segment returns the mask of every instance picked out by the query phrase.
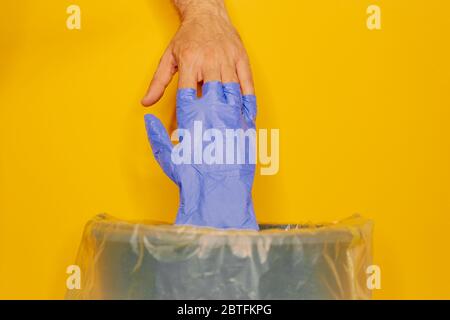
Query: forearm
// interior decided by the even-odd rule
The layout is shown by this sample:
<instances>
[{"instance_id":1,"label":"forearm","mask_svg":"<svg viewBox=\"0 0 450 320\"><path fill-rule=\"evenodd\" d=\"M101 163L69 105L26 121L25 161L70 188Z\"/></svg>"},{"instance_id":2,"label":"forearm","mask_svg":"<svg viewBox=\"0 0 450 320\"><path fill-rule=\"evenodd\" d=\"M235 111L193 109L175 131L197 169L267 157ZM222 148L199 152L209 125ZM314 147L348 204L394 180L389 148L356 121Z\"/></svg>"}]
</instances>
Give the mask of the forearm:
<instances>
[{"instance_id":1,"label":"forearm","mask_svg":"<svg viewBox=\"0 0 450 320\"><path fill-rule=\"evenodd\" d=\"M223 18L228 20L228 15L225 7L224 0L172 0L177 9L180 15L182 21L187 19L199 17L204 16L214 16Z\"/></svg>"}]
</instances>

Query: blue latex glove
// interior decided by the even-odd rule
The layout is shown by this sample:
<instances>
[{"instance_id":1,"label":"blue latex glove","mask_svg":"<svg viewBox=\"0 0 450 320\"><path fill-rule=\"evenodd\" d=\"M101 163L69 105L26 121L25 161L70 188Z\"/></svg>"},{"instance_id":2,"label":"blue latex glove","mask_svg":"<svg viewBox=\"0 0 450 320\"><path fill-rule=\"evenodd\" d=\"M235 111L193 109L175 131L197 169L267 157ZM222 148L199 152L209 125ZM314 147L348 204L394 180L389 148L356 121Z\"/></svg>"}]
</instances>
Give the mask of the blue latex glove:
<instances>
[{"instance_id":1,"label":"blue latex glove","mask_svg":"<svg viewBox=\"0 0 450 320\"><path fill-rule=\"evenodd\" d=\"M256 165L249 163L249 150L247 146L244 151L247 161L243 164L237 164L237 160L232 164L206 164L193 161L189 164L175 164L172 160L171 155L174 147L165 129L160 120L151 114L146 114L145 120L148 137L155 157L162 169L178 186L180 190L180 205L176 220L176 224L238 229L251 229L258 230L253 207L251 192ZM194 133L194 121L201 121L203 132L213 127L223 133L225 141L225 129L255 129L256 105L256 97L252 95L241 96L239 84L235 83L207 82L202 89L203 97L197 98L196 89L179 89L177 96L177 116L178 128L186 129L190 134L193 146L198 138ZM224 148L223 158L226 159L226 148ZM192 148L192 159L194 159L194 148ZM203 150L208 145L203 142Z\"/></svg>"}]
</instances>

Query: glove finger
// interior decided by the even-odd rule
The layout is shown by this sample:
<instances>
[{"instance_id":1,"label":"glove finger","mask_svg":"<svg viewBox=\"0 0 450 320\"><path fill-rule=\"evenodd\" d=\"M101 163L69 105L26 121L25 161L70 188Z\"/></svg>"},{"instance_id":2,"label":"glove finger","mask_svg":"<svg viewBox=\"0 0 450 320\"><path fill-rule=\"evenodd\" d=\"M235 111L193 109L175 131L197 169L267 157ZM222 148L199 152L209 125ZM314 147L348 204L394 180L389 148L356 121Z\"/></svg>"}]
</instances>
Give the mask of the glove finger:
<instances>
[{"instance_id":1,"label":"glove finger","mask_svg":"<svg viewBox=\"0 0 450 320\"><path fill-rule=\"evenodd\" d=\"M192 88L182 88L177 91L177 107L184 107L185 105L190 103L196 100L197 97L197 93L196 89Z\"/></svg>"},{"instance_id":2,"label":"glove finger","mask_svg":"<svg viewBox=\"0 0 450 320\"><path fill-rule=\"evenodd\" d=\"M223 86L224 94L228 104L232 105L239 106L242 104L242 97L239 83L235 82L231 82L229 83L224 83Z\"/></svg>"},{"instance_id":3,"label":"glove finger","mask_svg":"<svg viewBox=\"0 0 450 320\"><path fill-rule=\"evenodd\" d=\"M171 157L173 146L168 134L166 130L161 122L158 118L150 114L144 116L148 139L151 145L154 156L157 161L167 176L177 183L178 179L177 180L175 166L172 162Z\"/></svg>"},{"instance_id":4,"label":"glove finger","mask_svg":"<svg viewBox=\"0 0 450 320\"><path fill-rule=\"evenodd\" d=\"M223 87L221 82L219 81L212 81L210 82L205 82L202 87L202 96L204 97L209 96L211 100L212 99L222 103L226 103L225 99Z\"/></svg>"},{"instance_id":5,"label":"glove finger","mask_svg":"<svg viewBox=\"0 0 450 320\"><path fill-rule=\"evenodd\" d=\"M243 97L242 95L243 104L242 102L243 109L242 111L244 115L246 121L253 125L256 118L257 112L256 100L256 96L254 95L244 95Z\"/></svg>"}]
</instances>

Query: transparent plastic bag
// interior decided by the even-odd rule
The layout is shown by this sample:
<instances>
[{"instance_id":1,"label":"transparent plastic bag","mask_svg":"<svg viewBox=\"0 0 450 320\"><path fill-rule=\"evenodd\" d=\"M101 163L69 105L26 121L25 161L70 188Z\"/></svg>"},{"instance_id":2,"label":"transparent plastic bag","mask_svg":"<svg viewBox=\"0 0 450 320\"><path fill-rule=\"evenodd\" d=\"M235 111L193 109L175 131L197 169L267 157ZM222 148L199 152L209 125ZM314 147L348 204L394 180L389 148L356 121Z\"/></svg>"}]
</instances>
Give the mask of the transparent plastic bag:
<instances>
[{"instance_id":1,"label":"transparent plastic bag","mask_svg":"<svg viewBox=\"0 0 450 320\"><path fill-rule=\"evenodd\" d=\"M357 215L342 221L317 225L310 224L282 225L260 225L261 231L224 230L154 223L121 221L107 215L99 215L86 225L76 264L81 268L81 289L67 290L66 299L371 299L371 293L366 285L367 277L366 270L372 259L371 242L373 223Z\"/></svg>"}]
</instances>

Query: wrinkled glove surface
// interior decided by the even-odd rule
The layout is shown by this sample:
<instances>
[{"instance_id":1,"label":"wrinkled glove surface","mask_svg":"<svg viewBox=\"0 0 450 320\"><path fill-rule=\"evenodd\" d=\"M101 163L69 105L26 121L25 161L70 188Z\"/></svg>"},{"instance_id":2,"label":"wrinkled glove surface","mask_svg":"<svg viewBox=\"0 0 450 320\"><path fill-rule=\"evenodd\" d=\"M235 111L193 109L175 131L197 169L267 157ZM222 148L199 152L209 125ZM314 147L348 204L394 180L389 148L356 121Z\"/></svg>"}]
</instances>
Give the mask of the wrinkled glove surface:
<instances>
[{"instance_id":1,"label":"wrinkled glove surface","mask_svg":"<svg viewBox=\"0 0 450 320\"><path fill-rule=\"evenodd\" d=\"M258 230L252 202L251 192L255 170L255 161L250 161L249 149L250 145L245 143L245 151L234 149L237 154L241 152L245 152L245 163L239 164L236 154L234 163L226 162L227 148L223 148L223 163L207 163L202 159L201 163L194 160L194 145L201 142L202 137L195 136L194 128L201 121L203 132L208 129L216 129L222 133L225 146L226 129L240 130L255 129L256 105L256 97L252 95L241 95L239 84L235 83L208 82L203 85L201 98L197 98L196 89L179 89L177 95L177 116L178 128L186 130L191 138L192 155L190 163L175 163L172 159L173 145L166 130L158 118L150 114L145 115L145 122L148 136L154 156L166 174L170 178L178 185L180 192L180 205L175 224L213 227L217 228L246 229ZM185 142L186 135L180 134L180 143ZM201 147L204 151L208 144L203 142ZM235 141L235 147L239 144Z\"/></svg>"}]
</instances>

